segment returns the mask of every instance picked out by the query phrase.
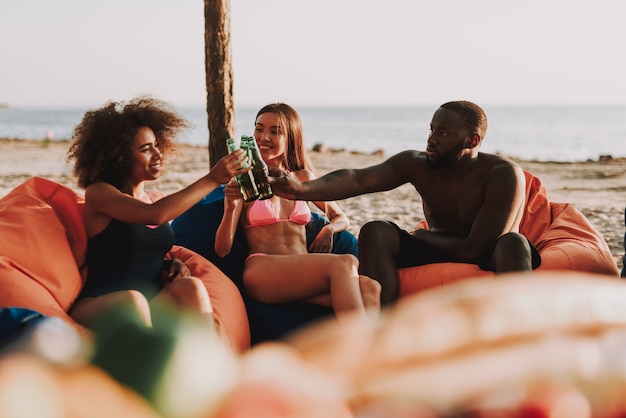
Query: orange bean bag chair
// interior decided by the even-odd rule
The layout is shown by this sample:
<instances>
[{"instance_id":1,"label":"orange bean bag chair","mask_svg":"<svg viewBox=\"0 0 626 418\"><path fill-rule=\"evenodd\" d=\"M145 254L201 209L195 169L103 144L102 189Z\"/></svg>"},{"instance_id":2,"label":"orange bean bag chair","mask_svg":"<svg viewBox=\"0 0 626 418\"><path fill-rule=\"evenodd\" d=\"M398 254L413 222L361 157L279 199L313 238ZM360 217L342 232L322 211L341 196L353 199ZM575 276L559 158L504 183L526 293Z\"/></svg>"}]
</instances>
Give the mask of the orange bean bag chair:
<instances>
[{"instance_id":1,"label":"orange bean bag chair","mask_svg":"<svg viewBox=\"0 0 626 418\"><path fill-rule=\"evenodd\" d=\"M545 188L538 177L526 171L526 210L519 229L536 247L543 259L538 271L561 270L586 272L614 276L619 276L619 271L606 242L602 236L580 211L570 204L550 202ZM456 281L474 277L487 277L494 276L493 272L481 270L477 265L446 262L398 269L400 287L399 292L400 296L404 296ZM416 228L428 228L426 221L422 221Z\"/></svg>"},{"instance_id":2,"label":"orange bean bag chair","mask_svg":"<svg viewBox=\"0 0 626 418\"><path fill-rule=\"evenodd\" d=\"M69 188L44 178L33 177L14 189L0 200L0 307L17 307L30 309L48 316L60 317L86 336L89 332L77 324L67 313L80 291L86 276L86 234L83 223L84 196ZM246 311L238 289L219 269L199 254L180 246L174 246L167 256L180 259L187 264L193 274L204 282L210 295L218 328L236 351L243 352L250 347L250 334Z\"/></svg>"}]
</instances>

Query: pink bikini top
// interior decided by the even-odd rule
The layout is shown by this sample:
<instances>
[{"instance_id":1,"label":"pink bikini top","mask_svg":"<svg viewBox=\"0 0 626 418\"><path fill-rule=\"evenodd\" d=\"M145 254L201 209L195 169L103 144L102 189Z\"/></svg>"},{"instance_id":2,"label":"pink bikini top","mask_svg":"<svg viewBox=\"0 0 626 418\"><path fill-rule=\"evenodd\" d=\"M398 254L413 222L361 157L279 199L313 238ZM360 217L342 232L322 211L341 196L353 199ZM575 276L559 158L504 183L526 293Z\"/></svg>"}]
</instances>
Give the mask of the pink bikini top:
<instances>
[{"instance_id":1,"label":"pink bikini top","mask_svg":"<svg viewBox=\"0 0 626 418\"><path fill-rule=\"evenodd\" d=\"M306 201L296 200L288 219L282 219L280 218L275 206L271 200L255 200L248 211L247 215L249 224L245 228L266 225L271 225L280 222L284 222L288 221L300 225L305 225L311 220L311 213Z\"/></svg>"}]
</instances>

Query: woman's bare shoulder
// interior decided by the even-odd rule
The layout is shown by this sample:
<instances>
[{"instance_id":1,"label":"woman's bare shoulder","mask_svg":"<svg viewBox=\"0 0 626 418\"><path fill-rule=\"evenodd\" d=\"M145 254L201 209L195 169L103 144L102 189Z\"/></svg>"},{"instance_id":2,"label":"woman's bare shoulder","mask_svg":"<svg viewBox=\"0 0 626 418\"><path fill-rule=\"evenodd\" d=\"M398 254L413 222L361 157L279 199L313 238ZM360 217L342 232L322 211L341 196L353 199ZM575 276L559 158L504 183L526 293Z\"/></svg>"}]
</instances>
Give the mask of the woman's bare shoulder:
<instances>
[{"instance_id":1,"label":"woman's bare shoulder","mask_svg":"<svg viewBox=\"0 0 626 418\"><path fill-rule=\"evenodd\" d=\"M121 193L119 190L110 184L105 182L98 181L92 183L86 187L85 192L85 198L87 201L96 199L101 197L106 198L114 194Z\"/></svg>"}]
</instances>

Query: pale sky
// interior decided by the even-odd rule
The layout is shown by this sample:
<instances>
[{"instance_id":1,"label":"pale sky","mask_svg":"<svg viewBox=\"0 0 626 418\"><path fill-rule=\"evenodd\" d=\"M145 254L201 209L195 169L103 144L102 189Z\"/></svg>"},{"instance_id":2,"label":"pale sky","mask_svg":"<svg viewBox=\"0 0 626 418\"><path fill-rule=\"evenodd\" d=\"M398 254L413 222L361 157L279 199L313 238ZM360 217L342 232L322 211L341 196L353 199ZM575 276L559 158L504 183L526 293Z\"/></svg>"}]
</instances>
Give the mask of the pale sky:
<instances>
[{"instance_id":1,"label":"pale sky","mask_svg":"<svg viewBox=\"0 0 626 418\"><path fill-rule=\"evenodd\" d=\"M622 0L529 0L513 2L498 0L313 0L231 0L231 26L235 105L257 107L272 101L285 101L295 106L400 105L439 104L449 100L466 99L482 104L626 104L626 28ZM205 104L203 0L0 0L0 102L14 106L98 106L109 100L120 100L147 93L180 106Z\"/></svg>"}]
</instances>

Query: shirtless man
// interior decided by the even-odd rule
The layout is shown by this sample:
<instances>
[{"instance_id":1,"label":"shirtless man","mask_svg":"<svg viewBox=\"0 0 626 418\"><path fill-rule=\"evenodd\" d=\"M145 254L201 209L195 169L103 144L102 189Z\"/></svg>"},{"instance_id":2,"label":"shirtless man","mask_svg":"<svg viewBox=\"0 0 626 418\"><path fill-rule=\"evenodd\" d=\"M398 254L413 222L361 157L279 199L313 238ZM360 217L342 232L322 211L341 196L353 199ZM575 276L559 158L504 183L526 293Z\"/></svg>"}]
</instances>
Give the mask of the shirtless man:
<instances>
[{"instance_id":1,"label":"shirtless man","mask_svg":"<svg viewBox=\"0 0 626 418\"><path fill-rule=\"evenodd\" d=\"M284 176L270 178L274 193L290 199L321 201L326 200L339 200L358 195L389 190L410 182L421 196L425 216L430 229L419 229L410 233L399 228L395 223L387 221L373 221L363 225L359 234L359 273L377 279L382 284L381 303L387 304L397 300L399 287L397 268L444 262L459 262L477 264L483 269L500 273L516 271L530 271L539 266L541 260L535 248L519 231L525 203L525 179L523 171L517 164L501 156L478 152L487 130L487 119L483 110L476 104L466 101L456 101L442 104L432 118L426 152L410 150L401 152L379 164L361 169L340 169L310 182L300 183Z\"/></svg>"}]
</instances>

